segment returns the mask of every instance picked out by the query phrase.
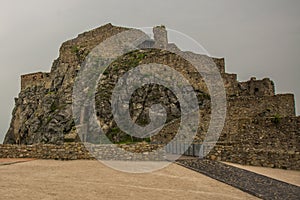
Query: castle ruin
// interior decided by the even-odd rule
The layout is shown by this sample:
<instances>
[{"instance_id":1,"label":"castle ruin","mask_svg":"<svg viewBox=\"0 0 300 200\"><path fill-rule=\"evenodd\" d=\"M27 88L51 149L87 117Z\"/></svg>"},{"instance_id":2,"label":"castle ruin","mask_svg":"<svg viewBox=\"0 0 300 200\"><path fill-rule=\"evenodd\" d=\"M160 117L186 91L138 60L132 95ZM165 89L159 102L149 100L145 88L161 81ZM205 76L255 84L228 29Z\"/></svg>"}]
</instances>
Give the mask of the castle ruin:
<instances>
[{"instance_id":1,"label":"castle ruin","mask_svg":"<svg viewBox=\"0 0 300 200\"><path fill-rule=\"evenodd\" d=\"M300 117L295 114L294 94L276 94L274 83L268 77L258 81L254 77L245 82L238 82L236 74L225 73L225 58L212 58L219 70L225 86L227 99L227 113L225 125L217 145L208 157L214 159L253 165L294 169L300 169ZM72 112L72 92L74 81L82 63L90 51L98 44L110 37L128 29L107 24L96 29L80 34L77 38L64 42L60 48L60 55L53 63L50 74L40 72L21 76L21 91L17 99L11 124L4 141L5 145L21 144L25 145L42 144L64 145L66 135L74 132L74 124ZM154 40L148 40L142 46L164 49L166 50L140 50L124 56L113 65L120 67L118 72L111 65L103 79L104 85L96 94L96 98L110 98L104 86L110 86L130 68L126 64L134 68L133 64L145 64L154 62L167 65L182 73L191 83L198 95L201 109L200 113L204 121L199 127L196 143L201 143L207 129L210 109L209 105L210 99L205 83L199 74L187 62L167 50L181 51L175 44L168 43L167 32L163 25L153 28ZM170 115L168 119L170 123L155 137L151 138L151 142L164 143L170 140L178 127L180 112L180 107L168 90L155 86L150 86L141 90L153 91L139 97L139 90L133 97L132 115L137 118L136 123L147 123L149 119L145 111L158 99L162 99ZM110 105L103 101L97 108L98 116L113 141L115 137L119 142L127 138L120 130L116 129L114 121L108 118ZM0 146L0 157L8 156L4 153L5 146ZM204 56L188 52L193 56L199 57ZM16 152L15 157L22 157ZM135 62L131 61L135 59L140 59Z\"/></svg>"}]
</instances>

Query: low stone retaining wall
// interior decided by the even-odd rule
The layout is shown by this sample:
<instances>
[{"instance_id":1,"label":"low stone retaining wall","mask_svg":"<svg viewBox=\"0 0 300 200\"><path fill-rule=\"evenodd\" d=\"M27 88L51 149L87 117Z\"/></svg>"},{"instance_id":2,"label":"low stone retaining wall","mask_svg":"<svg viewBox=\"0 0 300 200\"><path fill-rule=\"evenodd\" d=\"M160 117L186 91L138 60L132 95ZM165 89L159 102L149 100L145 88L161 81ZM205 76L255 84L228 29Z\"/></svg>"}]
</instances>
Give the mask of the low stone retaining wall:
<instances>
[{"instance_id":1,"label":"low stone retaining wall","mask_svg":"<svg viewBox=\"0 0 300 200\"><path fill-rule=\"evenodd\" d=\"M165 152L162 148L163 146L159 145L143 143L139 143L135 144L131 144L125 145L127 144L118 145L118 148L114 145L96 145L90 144L85 146L88 148L95 158L99 160L118 160L139 161L164 161L166 157Z\"/></svg>"},{"instance_id":2,"label":"low stone retaining wall","mask_svg":"<svg viewBox=\"0 0 300 200\"><path fill-rule=\"evenodd\" d=\"M16 145L4 144L0 145L0 157L3 158L27 158L48 159L64 159L68 160L68 159L72 160L77 159L93 159L93 158L85 148L83 144L79 143L69 143L71 144L57 145L46 144L26 145Z\"/></svg>"},{"instance_id":3,"label":"low stone retaining wall","mask_svg":"<svg viewBox=\"0 0 300 200\"><path fill-rule=\"evenodd\" d=\"M86 146L81 143L66 143L63 145L39 144L33 145L14 145L4 144L0 145L0 158L26 158L49 159L69 160L84 159L90 159L117 160L156 160L154 161L164 160L164 151L162 150L154 151L159 148L159 145L151 145L143 143L138 144L124 145L118 145L119 148L113 145L107 144L96 145L92 144L86 144ZM91 150L91 154L87 149Z\"/></svg>"},{"instance_id":4,"label":"low stone retaining wall","mask_svg":"<svg viewBox=\"0 0 300 200\"><path fill-rule=\"evenodd\" d=\"M245 165L259 166L266 167L285 169L294 170L300 170L300 151L286 151L280 150L260 149L256 149L252 147L240 146L222 146L216 145L212 151L208 154L206 158L213 160L230 162Z\"/></svg>"},{"instance_id":5,"label":"low stone retaining wall","mask_svg":"<svg viewBox=\"0 0 300 200\"><path fill-rule=\"evenodd\" d=\"M66 143L63 145L37 144L38 145L14 145L4 144L0 145L0 158L26 158L49 159L67 160L86 159L115 160L153 161L161 161L165 160L165 152L161 145L144 143L130 144L124 144L118 145L119 148L113 145L105 144L100 145L77 143ZM300 170L300 153L296 151L286 151L262 149L257 149L245 146L233 145L216 145L213 149L206 157L211 160L221 161L225 161L239 164L277 168L296 170ZM91 150L90 153L87 149Z\"/></svg>"}]
</instances>

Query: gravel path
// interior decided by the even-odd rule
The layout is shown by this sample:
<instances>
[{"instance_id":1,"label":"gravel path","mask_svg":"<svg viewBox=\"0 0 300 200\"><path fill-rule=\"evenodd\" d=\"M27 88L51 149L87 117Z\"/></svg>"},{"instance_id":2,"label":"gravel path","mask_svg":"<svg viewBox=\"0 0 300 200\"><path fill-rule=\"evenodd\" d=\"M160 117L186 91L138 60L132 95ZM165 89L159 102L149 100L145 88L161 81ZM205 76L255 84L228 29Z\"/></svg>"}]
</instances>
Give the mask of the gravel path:
<instances>
[{"instance_id":1,"label":"gravel path","mask_svg":"<svg viewBox=\"0 0 300 200\"><path fill-rule=\"evenodd\" d=\"M242 165L233 163L225 162L221 162L238 168L239 168L259 174L278 180L300 187L300 171L292 170L288 170L273 168L262 167L254 166Z\"/></svg>"},{"instance_id":2,"label":"gravel path","mask_svg":"<svg viewBox=\"0 0 300 200\"><path fill-rule=\"evenodd\" d=\"M219 162L207 160L193 159L182 159L177 161L178 164L193 170L201 173L207 176L232 186L238 188L243 191L263 199L296 199L300 199L300 187L287 183L264 176L256 173L245 170L232 166L227 165Z\"/></svg>"}]
</instances>

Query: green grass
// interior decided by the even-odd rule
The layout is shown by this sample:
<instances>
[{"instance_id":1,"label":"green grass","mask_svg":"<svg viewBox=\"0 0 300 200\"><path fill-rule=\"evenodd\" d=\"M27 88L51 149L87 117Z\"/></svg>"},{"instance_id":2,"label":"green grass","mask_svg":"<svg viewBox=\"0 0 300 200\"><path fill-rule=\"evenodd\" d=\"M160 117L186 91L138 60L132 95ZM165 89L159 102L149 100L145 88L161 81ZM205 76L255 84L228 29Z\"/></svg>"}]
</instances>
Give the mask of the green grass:
<instances>
[{"instance_id":1,"label":"green grass","mask_svg":"<svg viewBox=\"0 0 300 200\"><path fill-rule=\"evenodd\" d=\"M77 46L73 46L71 50L72 53L78 54L80 50L81 49Z\"/></svg>"},{"instance_id":2,"label":"green grass","mask_svg":"<svg viewBox=\"0 0 300 200\"><path fill-rule=\"evenodd\" d=\"M280 114L275 114L271 120L274 124L278 125L280 123L281 119L282 118Z\"/></svg>"}]
</instances>

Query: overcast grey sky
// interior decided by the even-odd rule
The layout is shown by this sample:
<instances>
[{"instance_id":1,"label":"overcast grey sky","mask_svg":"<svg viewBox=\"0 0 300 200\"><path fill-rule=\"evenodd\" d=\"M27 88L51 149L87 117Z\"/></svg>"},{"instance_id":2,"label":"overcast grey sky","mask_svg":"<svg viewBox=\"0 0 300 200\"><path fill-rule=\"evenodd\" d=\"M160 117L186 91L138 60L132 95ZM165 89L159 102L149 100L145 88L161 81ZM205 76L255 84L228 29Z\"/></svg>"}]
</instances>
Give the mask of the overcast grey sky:
<instances>
[{"instance_id":1,"label":"overcast grey sky","mask_svg":"<svg viewBox=\"0 0 300 200\"><path fill-rule=\"evenodd\" d=\"M252 76L259 78L269 77L275 81L277 93L295 93L298 114L300 110L300 28L300 0L179 0L153 0L149 1L139 0L92 0L88 1L70 0L52 0L47 1L33 0L6 1L0 0L0 52L1 64L0 84L1 90L0 143L8 129L14 104L14 98L18 95L20 88L20 75L37 71L50 71L53 60L58 57L58 51L62 42L75 37L80 33L110 22L115 25L134 27L146 27L164 24L170 28L187 34L203 45L210 54L219 57L226 57L227 72L238 73L238 80L247 80Z\"/></svg>"}]
</instances>

